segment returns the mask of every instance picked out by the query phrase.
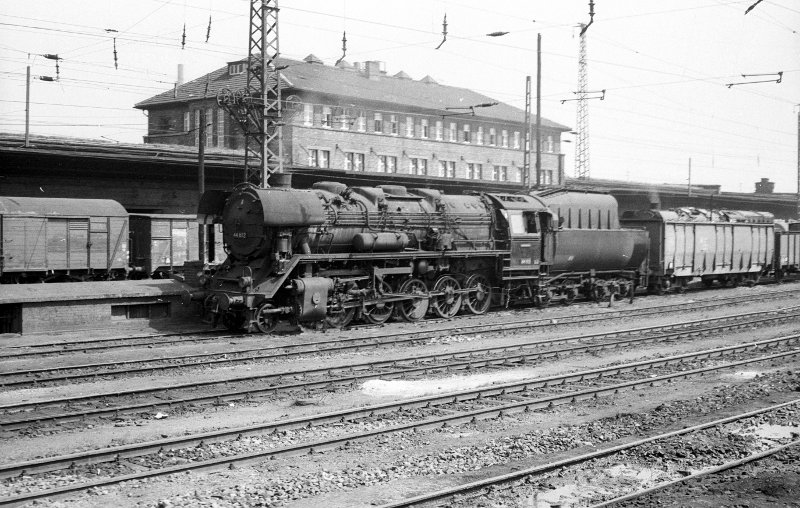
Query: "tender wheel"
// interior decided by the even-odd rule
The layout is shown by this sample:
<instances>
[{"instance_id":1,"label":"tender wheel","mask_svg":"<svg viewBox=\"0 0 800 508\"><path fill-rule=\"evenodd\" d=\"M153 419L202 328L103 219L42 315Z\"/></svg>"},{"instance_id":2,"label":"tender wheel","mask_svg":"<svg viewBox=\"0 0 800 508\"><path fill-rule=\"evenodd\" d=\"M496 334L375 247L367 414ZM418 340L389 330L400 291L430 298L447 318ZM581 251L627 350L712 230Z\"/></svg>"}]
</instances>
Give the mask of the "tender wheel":
<instances>
[{"instance_id":1,"label":"tender wheel","mask_svg":"<svg viewBox=\"0 0 800 508\"><path fill-rule=\"evenodd\" d=\"M468 276L465 286L469 291L465 296L464 304L469 312L477 315L484 314L489 308L491 303L492 289L491 285L486 277L479 274Z\"/></svg>"},{"instance_id":2,"label":"tender wheel","mask_svg":"<svg viewBox=\"0 0 800 508\"><path fill-rule=\"evenodd\" d=\"M431 307L435 314L443 318L449 318L453 317L459 312L462 302L462 294L458 292L461 288L457 280L451 276L447 275L442 275L435 282L432 292L440 294L431 298Z\"/></svg>"},{"instance_id":3,"label":"tender wheel","mask_svg":"<svg viewBox=\"0 0 800 508\"><path fill-rule=\"evenodd\" d=\"M395 314L406 321L415 322L424 318L429 308L429 300L427 287L423 281L415 278L409 278L404 281L399 288L399 292L405 294L419 295L419 297L414 299L397 302L395 305Z\"/></svg>"},{"instance_id":4,"label":"tender wheel","mask_svg":"<svg viewBox=\"0 0 800 508\"><path fill-rule=\"evenodd\" d=\"M325 320L325 324L330 328L342 328L347 326L353 320L355 313L355 307L345 308L339 308L329 307Z\"/></svg>"},{"instance_id":5,"label":"tender wheel","mask_svg":"<svg viewBox=\"0 0 800 508\"><path fill-rule=\"evenodd\" d=\"M574 301L576 297L577 291L572 288L568 288L563 291L562 299L560 301L562 305L567 306L571 305Z\"/></svg>"},{"instance_id":6,"label":"tender wheel","mask_svg":"<svg viewBox=\"0 0 800 508\"><path fill-rule=\"evenodd\" d=\"M379 302L378 303L366 306L362 314L364 318L368 323L377 324L385 323L392 315L394 310L394 303ZM376 297L386 293L392 293L391 287L387 282L382 282L379 290L376 291Z\"/></svg>"},{"instance_id":7,"label":"tender wheel","mask_svg":"<svg viewBox=\"0 0 800 508\"><path fill-rule=\"evenodd\" d=\"M236 331L241 330L244 324L245 320L244 316L240 313L233 312L227 311L222 316L222 322L225 327L232 331Z\"/></svg>"},{"instance_id":8,"label":"tender wheel","mask_svg":"<svg viewBox=\"0 0 800 508\"><path fill-rule=\"evenodd\" d=\"M552 298L552 293L550 289L541 290L535 297L534 300L535 305L539 307L544 307L548 306Z\"/></svg>"},{"instance_id":9,"label":"tender wheel","mask_svg":"<svg viewBox=\"0 0 800 508\"><path fill-rule=\"evenodd\" d=\"M254 320L256 326L261 333L271 333L276 327L278 323L278 314L269 312L269 310L274 309L274 305L267 303L263 303L255 312Z\"/></svg>"}]
</instances>

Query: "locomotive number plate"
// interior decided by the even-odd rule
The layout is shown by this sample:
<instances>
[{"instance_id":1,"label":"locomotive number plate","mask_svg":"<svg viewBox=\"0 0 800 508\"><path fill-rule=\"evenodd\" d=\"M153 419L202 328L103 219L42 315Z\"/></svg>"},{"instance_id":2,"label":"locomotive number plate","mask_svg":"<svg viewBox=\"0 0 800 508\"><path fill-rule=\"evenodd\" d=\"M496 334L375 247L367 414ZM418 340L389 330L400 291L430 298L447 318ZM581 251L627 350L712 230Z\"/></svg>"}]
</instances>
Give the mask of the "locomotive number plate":
<instances>
[{"instance_id":1,"label":"locomotive number plate","mask_svg":"<svg viewBox=\"0 0 800 508\"><path fill-rule=\"evenodd\" d=\"M232 236L237 239L246 239L247 237L247 233L245 232L234 232Z\"/></svg>"}]
</instances>

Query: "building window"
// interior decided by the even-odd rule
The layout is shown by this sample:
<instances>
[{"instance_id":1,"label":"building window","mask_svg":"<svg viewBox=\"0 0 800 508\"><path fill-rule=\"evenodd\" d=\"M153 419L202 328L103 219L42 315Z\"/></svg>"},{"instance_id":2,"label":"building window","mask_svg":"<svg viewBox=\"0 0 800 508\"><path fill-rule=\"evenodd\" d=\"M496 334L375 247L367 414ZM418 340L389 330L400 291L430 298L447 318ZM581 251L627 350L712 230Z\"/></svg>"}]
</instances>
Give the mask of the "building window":
<instances>
[{"instance_id":1,"label":"building window","mask_svg":"<svg viewBox=\"0 0 800 508\"><path fill-rule=\"evenodd\" d=\"M495 128L490 128L489 131L489 145L494 146L496 145L496 132Z\"/></svg>"},{"instance_id":2,"label":"building window","mask_svg":"<svg viewBox=\"0 0 800 508\"><path fill-rule=\"evenodd\" d=\"M421 119L420 124L421 138L427 139L429 136L429 123L428 119Z\"/></svg>"},{"instance_id":3,"label":"building window","mask_svg":"<svg viewBox=\"0 0 800 508\"><path fill-rule=\"evenodd\" d=\"M226 113L221 109L217 109L217 146L225 147L225 136L224 131Z\"/></svg>"},{"instance_id":4,"label":"building window","mask_svg":"<svg viewBox=\"0 0 800 508\"><path fill-rule=\"evenodd\" d=\"M335 121L338 121L341 130L349 130L351 125L350 120L351 116L350 115L351 111L344 108L339 116L335 117Z\"/></svg>"},{"instance_id":5,"label":"building window","mask_svg":"<svg viewBox=\"0 0 800 508\"><path fill-rule=\"evenodd\" d=\"M413 137L414 135L414 122L413 117L407 117L406 122L406 136L409 137Z\"/></svg>"},{"instance_id":6,"label":"building window","mask_svg":"<svg viewBox=\"0 0 800 508\"><path fill-rule=\"evenodd\" d=\"M551 153L554 151L554 146L553 137L549 135L548 137L547 135L546 146L546 152Z\"/></svg>"},{"instance_id":7,"label":"building window","mask_svg":"<svg viewBox=\"0 0 800 508\"><path fill-rule=\"evenodd\" d=\"M427 176L427 160L420 158L410 158L410 174L415 175Z\"/></svg>"},{"instance_id":8,"label":"building window","mask_svg":"<svg viewBox=\"0 0 800 508\"><path fill-rule=\"evenodd\" d=\"M351 152L345 152L345 170L352 171L364 171L365 167L365 154L361 153Z\"/></svg>"},{"instance_id":9,"label":"building window","mask_svg":"<svg viewBox=\"0 0 800 508\"><path fill-rule=\"evenodd\" d=\"M194 112L194 140L195 146L199 146L199 136L200 114L200 110L196 109Z\"/></svg>"},{"instance_id":10,"label":"building window","mask_svg":"<svg viewBox=\"0 0 800 508\"><path fill-rule=\"evenodd\" d=\"M477 141L476 139L477 144L483 144L484 140L484 134L483 127L479 125L477 132Z\"/></svg>"},{"instance_id":11,"label":"building window","mask_svg":"<svg viewBox=\"0 0 800 508\"><path fill-rule=\"evenodd\" d=\"M520 148L520 132L516 130L513 134L513 148L518 149Z\"/></svg>"},{"instance_id":12,"label":"building window","mask_svg":"<svg viewBox=\"0 0 800 508\"><path fill-rule=\"evenodd\" d=\"M508 167L504 166L494 165L492 173L492 180L501 181L508 181Z\"/></svg>"},{"instance_id":13,"label":"building window","mask_svg":"<svg viewBox=\"0 0 800 508\"><path fill-rule=\"evenodd\" d=\"M553 171L551 170L546 170L542 171L542 184L545 185L549 185L553 184Z\"/></svg>"},{"instance_id":14,"label":"building window","mask_svg":"<svg viewBox=\"0 0 800 508\"><path fill-rule=\"evenodd\" d=\"M398 135L399 129L399 127L397 119L397 115L390 115L389 118L390 135Z\"/></svg>"},{"instance_id":15,"label":"building window","mask_svg":"<svg viewBox=\"0 0 800 508\"><path fill-rule=\"evenodd\" d=\"M303 124L310 127L313 123L314 113L314 109L312 104L307 103L303 105Z\"/></svg>"},{"instance_id":16,"label":"building window","mask_svg":"<svg viewBox=\"0 0 800 508\"><path fill-rule=\"evenodd\" d=\"M308 152L309 154L308 165L313 167L324 168L329 168L330 156L330 150L314 149L309 149Z\"/></svg>"},{"instance_id":17,"label":"building window","mask_svg":"<svg viewBox=\"0 0 800 508\"><path fill-rule=\"evenodd\" d=\"M466 177L469 179L477 179L475 180L481 179L482 168L482 164L476 163L467 163L467 172Z\"/></svg>"},{"instance_id":18,"label":"building window","mask_svg":"<svg viewBox=\"0 0 800 508\"><path fill-rule=\"evenodd\" d=\"M190 128L190 113L188 112L184 112L183 119L183 132L189 132Z\"/></svg>"},{"instance_id":19,"label":"building window","mask_svg":"<svg viewBox=\"0 0 800 508\"><path fill-rule=\"evenodd\" d=\"M376 133L382 133L383 131L383 121L382 114L380 113L374 113L374 120L373 131Z\"/></svg>"},{"instance_id":20,"label":"building window","mask_svg":"<svg viewBox=\"0 0 800 508\"><path fill-rule=\"evenodd\" d=\"M507 147L509 146L509 142L508 131L506 130L502 130L501 133L501 146L503 147Z\"/></svg>"},{"instance_id":21,"label":"building window","mask_svg":"<svg viewBox=\"0 0 800 508\"><path fill-rule=\"evenodd\" d=\"M365 132L366 130L366 117L363 111L359 111L357 114L356 121L356 127L359 132Z\"/></svg>"},{"instance_id":22,"label":"building window","mask_svg":"<svg viewBox=\"0 0 800 508\"><path fill-rule=\"evenodd\" d=\"M439 141L443 141L443 122L439 120L437 120L435 124L435 139Z\"/></svg>"},{"instance_id":23,"label":"building window","mask_svg":"<svg viewBox=\"0 0 800 508\"><path fill-rule=\"evenodd\" d=\"M462 130L462 139L464 143L469 143L471 142L471 138L470 125L468 124L464 124Z\"/></svg>"},{"instance_id":24,"label":"building window","mask_svg":"<svg viewBox=\"0 0 800 508\"><path fill-rule=\"evenodd\" d=\"M457 140L457 125L454 121L449 124L449 138L448 138L450 142L456 142Z\"/></svg>"},{"instance_id":25,"label":"building window","mask_svg":"<svg viewBox=\"0 0 800 508\"><path fill-rule=\"evenodd\" d=\"M393 156L383 155L379 155L379 172L390 173L397 173L397 157Z\"/></svg>"},{"instance_id":26,"label":"building window","mask_svg":"<svg viewBox=\"0 0 800 508\"><path fill-rule=\"evenodd\" d=\"M440 161L439 168L439 177L454 178L455 176L455 168L456 164L455 161Z\"/></svg>"},{"instance_id":27,"label":"building window","mask_svg":"<svg viewBox=\"0 0 800 508\"><path fill-rule=\"evenodd\" d=\"M244 73L245 69L245 63L241 62L242 63L237 63L229 64L229 66L228 71L231 76L240 74Z\"/></svg>"},{"instance_id":28,"label":"building window","mask_svg":"<svg viewBox=\"0 0 800 508\"><path fill-rule=\"evenodd\" d=\"M332 128L332 115L330 107L324 106L322 108L321 119L321 123L322 127L328 128Z\"/></svg>"},{"instance_id":29,"label":"building window","mask_svg":"<svg viewBox=\"0 0 800 508\"><path fill-rule=\"evenodd\" d=\"M213 144L214 125L213 120L213 110L210 108L208 108L205 113L204 123L205 122L204 128L205 132L205 146L209 147L214 145Z\"/></svg>"}]
</instances>

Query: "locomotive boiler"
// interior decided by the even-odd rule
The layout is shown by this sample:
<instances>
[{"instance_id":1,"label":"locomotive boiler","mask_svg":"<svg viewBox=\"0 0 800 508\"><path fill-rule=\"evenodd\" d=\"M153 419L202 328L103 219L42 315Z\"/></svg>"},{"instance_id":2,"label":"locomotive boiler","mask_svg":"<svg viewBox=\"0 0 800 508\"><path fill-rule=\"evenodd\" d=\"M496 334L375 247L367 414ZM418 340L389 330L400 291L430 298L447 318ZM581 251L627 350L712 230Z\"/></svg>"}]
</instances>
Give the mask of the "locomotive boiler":
<instances>
[{"instance_id":1,"label":"locomotive boiler","mask_svg":"<svg viewBox=\"0 0 800 508\"><path fill-rule=\"evenodd\" d=\"M204 306L228 327L270 332L282 318L297 322L326 322L331 326L343 326L357 316L371 323L381 323L393 316L413 322L430 313L450 318L463 309L474 314L484 313L490 306L495 288L503 290L499 298L508 303L519 297L532 298L538 294L539 281L552 255L552 217L549 210L533 196L505 194L447 195L432 189L407 189L401 186L351 187L332 182L322 182L307 190L284 188L261 189L244 183L230 192L208 191L200 201L199 216L221 222L228 257L209 283Z\"/></svg>"}]
</instances>

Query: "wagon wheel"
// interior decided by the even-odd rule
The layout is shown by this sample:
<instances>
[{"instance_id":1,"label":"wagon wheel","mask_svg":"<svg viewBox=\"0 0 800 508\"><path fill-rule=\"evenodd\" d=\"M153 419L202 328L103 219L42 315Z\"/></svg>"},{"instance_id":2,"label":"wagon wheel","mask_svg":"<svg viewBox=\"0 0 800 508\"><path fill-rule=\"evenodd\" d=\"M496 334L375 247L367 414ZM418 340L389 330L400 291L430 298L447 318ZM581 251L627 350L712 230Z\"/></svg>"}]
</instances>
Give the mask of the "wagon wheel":
<instances>
[{"instance_id":1,"label":"wagon wheel","mask_svg":"<svg viewBox=\"0 0 800 508\"><path fill-rule=\"evenodd\" d=\"M465 288L470 291L465 296L464 304L471 313L476 315L483 314L487 311L491 303L492 289L488 279L484 275L478 274L473 274L466 279Z\"/></svg>"},{"instance_id":2,"label":"wagon wheel","mask_svg":"<svg viewBox=\"0 0 800 508\"><path fill-rule=\"evenodd\" d=\"M458 292L461 288L457 280L451 276L447 275L442 275L436 281L433 288L433 292L442 294L431 297L431 306L435 314L443 318L449 318L453 317L459 312L462 301L462 294Z\"/></svg>"},{"instance_id":3,"label":"wagon wheel","mask_svg":"<svg viewBox=\"0 0 800 508\"><path fill-rule=\"evenodd\" d=\"M421 320L425 315L429 308L429 300L427 287L424 282L416 278L410 278L403 281L398 292L405 294L418 295L418 297L408 300L400 301L395 304L395 315L409 322L415 322Z\"/></svg>"},{"instance_id":4,"label":"wagon wheel","mask_svg":"<svg viewBox=\"0 0 800 508\"><path fill-rule=\"evenodd\" d=\"M388 303L380 301L374 304L367 305L362 312L364 318L368 323L377 324L385 323L391 316L394 309L394 302ZM385 293L391 293L393 288L386 282L380 282L380 288L376 290L376 298Z\"/></svg>"},{"instance_id":5,"label":"wagon wheel","mask_svg":"<svg viewBox=\"0 0 800 508\"><path fill-rule=\"evenodd\" d=\"M336 306L328 307L325 321L326 326L330 328L342 328L347 326L352 320L355 314L355 307L345 308Z\"/></svg>"},{"instance_id":6,"label":"wagon wheel","mask_svg":"<svg viewBox=\"0 0 800 508\"><path fill-rule=\"evenodd\" d=\"M254 323L260 332L266 334L274 331L278 323L278 314L269 311L275 308L271 303L263 303L255 312L254 319Z\"/></svg>"},{"instance_id":7,"label":"wagon wheel","mask_svg":"<svg viewBox=\"0 0 800 508\"><path fill-rule=\"evenodd\" d=\"M224 326L228 329L232 331L236 331L241 330L244 324L245 320L244 316L240 313L233 312L227 311L222 316L222 322Z\"/></svg>"}]
</instances>

